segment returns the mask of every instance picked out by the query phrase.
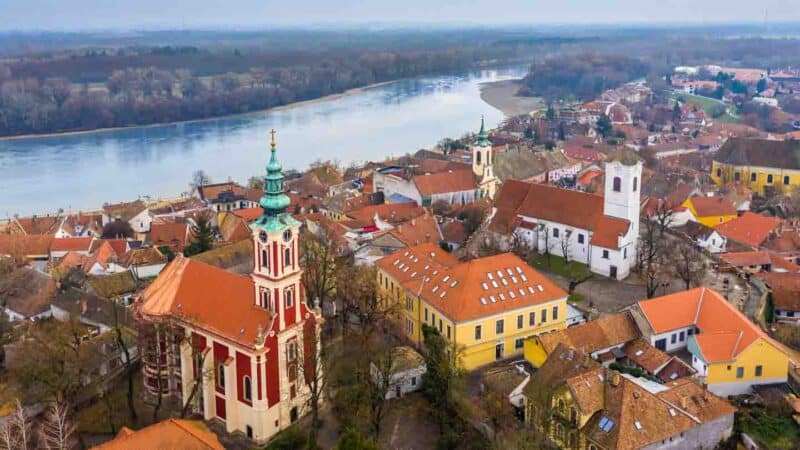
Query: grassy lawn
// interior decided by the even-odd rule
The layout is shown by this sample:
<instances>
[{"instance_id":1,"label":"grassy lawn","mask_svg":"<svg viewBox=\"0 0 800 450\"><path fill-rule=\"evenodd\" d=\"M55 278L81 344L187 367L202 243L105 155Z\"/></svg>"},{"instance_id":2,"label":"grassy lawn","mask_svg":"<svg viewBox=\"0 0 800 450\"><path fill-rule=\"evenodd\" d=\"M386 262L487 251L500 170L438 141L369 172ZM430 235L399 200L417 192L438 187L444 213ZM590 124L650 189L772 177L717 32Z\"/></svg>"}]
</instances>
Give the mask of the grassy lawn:
<instances>
[{"instance_id":1,"label":"grassy lawn","mask_svg":"<svg viewBox=\"0 0 800 450\"><path fill-rule=\"evenodd\" d=\"M749 435L759 444L765 448L774 449L796 449L800 443L799 436L799 427L788 414L778 414L763 408L754 408L739 415L739 424L741 431Z\"/></svg>"},{"instance_id":2,"label":"grassy lawn","mask_svg":"<svg viewBox=\"0 0 800 450\"><path fill-rule=\"evenodd\" d=\"M564 258L551 254L548 261L548 255L539 255L533 262L533 266L539 270L556 274L572 280L584 280L592 275L587 266L576 261L565 262Z\"/></svg>"},{"instance_id":3,"label":"grassy lawn","mask_svg":"<svg viewBox=\"0 0 800 450\"><path fill-rule=\"evenodd\" d=\"M729 123L736 123L741 122L739 118L732 116L727 112L721 116L717 117L713 117L713 110L720 105L728 107L724 102L708 97L680 93L675 95L675 97L682 97L687 102L695 105L703 109L707 116L713 120Z\"/></svg>"}]
</instances>

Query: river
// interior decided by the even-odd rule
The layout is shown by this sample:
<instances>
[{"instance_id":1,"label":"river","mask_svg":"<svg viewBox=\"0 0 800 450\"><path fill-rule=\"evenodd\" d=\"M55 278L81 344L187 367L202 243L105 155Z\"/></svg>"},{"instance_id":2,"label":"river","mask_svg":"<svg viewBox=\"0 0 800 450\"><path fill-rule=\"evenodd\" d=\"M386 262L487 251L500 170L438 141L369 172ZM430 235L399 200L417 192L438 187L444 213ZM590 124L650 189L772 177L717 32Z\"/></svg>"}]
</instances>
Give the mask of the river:
<instances>
[{"instance_id":1,"label":"river","mask_svg":"<svg viewBox=\"0 0 800 450\"><path fill-rule=\"evenodd\" d=\"M201 121L74 134L0 141L0 220L13 215L42 214L63 208L68 211L97 208L104 203L131 200L140 197L175 197L186 191L193 172L201 168L216 182L233 179L244 183L250 176L262 174L266 162L270 128L277 129L278 155L284 167L302 170L315 160L337 160L343 163L378 160L432 146L443 137L457 137L468 131L477 131L482 114L492 128L503 119L503 114L480 99L479 83L522 77L525 67L515 67L442 76L407 79L375 86L344 95L256 113Z\"/></svg>"}]
</instances>

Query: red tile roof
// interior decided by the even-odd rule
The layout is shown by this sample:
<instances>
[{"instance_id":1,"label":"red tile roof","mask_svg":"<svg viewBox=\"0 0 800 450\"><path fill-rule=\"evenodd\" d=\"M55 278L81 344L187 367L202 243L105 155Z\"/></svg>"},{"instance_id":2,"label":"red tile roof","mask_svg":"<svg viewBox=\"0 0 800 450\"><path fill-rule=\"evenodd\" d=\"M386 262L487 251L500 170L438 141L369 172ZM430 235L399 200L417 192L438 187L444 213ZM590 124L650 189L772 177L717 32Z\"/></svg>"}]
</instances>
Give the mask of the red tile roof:
<instances>
[{"instance_id":1,"label":"red tile roof","mask_svg":"<svg viewBox=\"0 0 800 450\"><path fill-rule=\"evenodd\" d=\"M81 251L90 252L94 238L92 237L78 237L76 238L57 238L53 239L50 250L53 251Z\"/></svg>"},{"instance_id":2,"label":"red tile roof","mask_svg":"<svg viewBox=\"0 0 800 450\"><path fill-rule=\"evenodd\" d=\"M736 215L737 211L735 205L728 197L722 196L716 196L710 197L697 195L690 198L690 202L694 207L698 218L704 217L719 216Z\"/></svg>"},{"instance_id":3,"label":"red tile roof","mask_svg":"<svg viewBox=\"0 0 800 450\"><path fill-rule=\"evenodd\" d=\"M171 316L199 326L233 341L249 347L254 344L260 326L264 331L270 328L272 318L267 310L256 306L254 299L255 292L252 281L249 277L238 275L179 255L166 267L158 277L142 294L141 311L143 315L155 318Z\"/></svg>"},{"instance_id":4,"label":"red tile roof","mask_svg":"<svg viewBox=\"0 0 800 450\"><path fill-rule=\"evenodd\" d=\"M412 179L417 188L422 196L426 197L438 194L474 190L478 189L475 177L471 170L458 170L456 171L440 172L414 176Z\"/></svg>"},{"instance_id":5,"label":"red tile roof","mask_svg":"<svg viewBox=\"0 0 800 450\"><path fill-rule=\"evenodd\" d=\"M697 288L690 290L639 302L638 305L654 332L659 334L694 325L700 329L700 333L694 335L706 363L732 360L759 338L764 340L780 349L762 330L748 319L724 298L712 289L704 288Z\"/></svg>"},{"instance_id":6,"label":"red tile roof","mask_svg":"<svg viewBox=\"0 0 800 450\"><path fill-rule=\"evenodd\" d=\"M174 450L178 449L191 450L225 450L216 435L208 430L202 423L179 419L168 419L135 431L126 427L122 428L114 439L94 448L98 450L136 450L151 449Z\"/></svg>"},{"instance_id":7,"label":"red tile roof","mask_svg":"<svg viewBox=\"0 0 800 450\"><path fill-rule=\"evenodd\" d=\"M777 230L781 223L780 219L772 217L767 217L757 214L748 211L741 216L724 223L718 225L714 228L722 235L729 239L754 247L759 247L771 234Z\"/></svg>"},{"instance_id":8,"label":"red tile roof","mask_svg":"<svg viewBox=\"0 0 800 450\"><path fill-rule=\"evenodd\" d=\"M187 243L188 227L185 222L153 222L151 225L150 237L152 245L157 247L164 246L172 246L181 251Z\"/></svg>"},{"instance_id":9,"label":"red tile roof","mask_svg":"<svg viewBox=\"0 0 800 450\"><path fill-rule=\"evenodd\" d=\"M558 286L512 253L502 254L453 264L453 258L433 244L425 244L396 252L378 261L378 267L399 280L406 289L419 295L453 321L462 322L533 305L545 303L564 298L568 295ZM447 265L439 264L440 260Z\"/></svg>"},{"instance_id":10,"label":"red tile roof","mask_svg":"<svg viewBox=\"0 0 800 450\"><path fill-rule=\"evenodd\" d=\"M49 255L50 247L54 238L52 235L12 235L0 234L0 255L21 256L21 257L32 256L39 256L41 257Z\"/></svg>"}]
</instances>

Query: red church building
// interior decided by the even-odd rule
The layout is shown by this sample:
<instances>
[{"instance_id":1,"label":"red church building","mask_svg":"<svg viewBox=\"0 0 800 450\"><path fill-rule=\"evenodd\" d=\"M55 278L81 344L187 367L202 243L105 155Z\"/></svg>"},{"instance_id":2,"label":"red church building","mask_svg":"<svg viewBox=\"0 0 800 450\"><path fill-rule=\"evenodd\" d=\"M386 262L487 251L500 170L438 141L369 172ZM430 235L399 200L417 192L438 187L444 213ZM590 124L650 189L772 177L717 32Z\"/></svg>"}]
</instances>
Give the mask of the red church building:
<instances>
[{"instance_id":1,"label":"red church building","mask_svg":"<svg viewBox=\"0 0 800 450\"><path fill-rule=\"evenodd\" d=\"M310 391L305 379L310 360L318 354L321 316L318 310L307 306L301 280L302 271L299 260L299 222L286 212L290 200L284 192L284 177L277 157L273 130L270 160L266 168L265 193L259 203L264 212L251 226L254 249L254 271L248 276L241 276L179 255L139 297L137 311L143 325L143 371L146 394L174 397L208 420L220 420L229 432L240 432L259 443L266 441L293 422L307 410Z\"/></svg>"}]
</instances>

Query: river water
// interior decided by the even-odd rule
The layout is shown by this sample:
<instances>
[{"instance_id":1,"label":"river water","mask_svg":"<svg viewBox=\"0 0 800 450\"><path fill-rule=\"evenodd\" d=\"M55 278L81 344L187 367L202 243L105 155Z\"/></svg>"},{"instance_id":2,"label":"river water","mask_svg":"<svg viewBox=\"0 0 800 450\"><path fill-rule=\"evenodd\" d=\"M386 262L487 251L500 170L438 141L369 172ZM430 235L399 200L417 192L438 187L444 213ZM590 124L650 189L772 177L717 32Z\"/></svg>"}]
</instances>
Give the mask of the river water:
<instances>
[{"instance_id":1,"label":"river water","mask_svg":"<svg viewBox=\"0 0 800 450\"><path fill-rule=\"evenodd\" d=\"M232 179L245 183L249 176L262 174L266 162L270 129L277 129L278 155L284 167L302 170L315 160L337 160L343 163L382 159L392 155L400 155L433 145L443 137L457 137L468 131L477 131L481 115L485 116L488 126L494 127L503 117L502 112L481 101L479 83L520 77L525 74L523 66L442 76L401 80L330 99L300 104L282 109L195 122L104 131L82 134L0 141L0 219L19 214L54 212L60 208L68 211L100 207L103 203L131 200L141 197L175 197L186 191L193 172L201 168L216 182Z\"/></svg>"}]
</instances>

